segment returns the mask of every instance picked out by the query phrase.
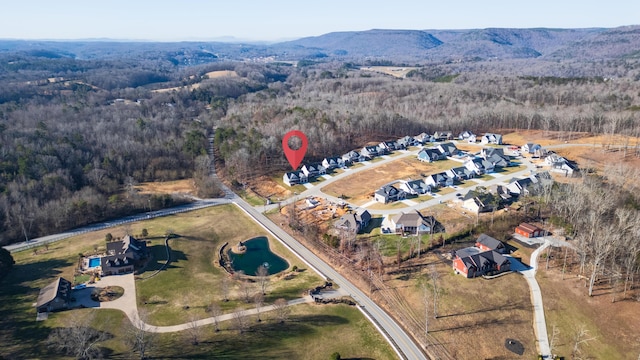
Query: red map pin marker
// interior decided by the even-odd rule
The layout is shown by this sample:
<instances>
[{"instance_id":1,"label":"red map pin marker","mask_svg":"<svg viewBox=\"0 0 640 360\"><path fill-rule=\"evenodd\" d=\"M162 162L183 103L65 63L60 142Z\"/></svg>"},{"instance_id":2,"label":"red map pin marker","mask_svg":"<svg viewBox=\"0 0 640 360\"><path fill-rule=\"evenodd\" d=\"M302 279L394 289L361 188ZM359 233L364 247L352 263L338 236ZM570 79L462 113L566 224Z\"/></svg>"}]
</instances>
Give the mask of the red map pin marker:
<instances>
[{"instance_id":1,"label":"red map pin marker","mask_svg":"<svg viewBox=\"0 0 640 360\"><path fill-rule=\"evenodd\" d=\"M283 150L287 159L295 171L300 164L304 157L307 149L308 144L308 140L304 133L298 130L294 130L285 134L283 138L282 143ZM288 141L289 139L294 136L299 138L301 141L301 145L299 149L290 149Z\"/></svg>"}]
</instances>

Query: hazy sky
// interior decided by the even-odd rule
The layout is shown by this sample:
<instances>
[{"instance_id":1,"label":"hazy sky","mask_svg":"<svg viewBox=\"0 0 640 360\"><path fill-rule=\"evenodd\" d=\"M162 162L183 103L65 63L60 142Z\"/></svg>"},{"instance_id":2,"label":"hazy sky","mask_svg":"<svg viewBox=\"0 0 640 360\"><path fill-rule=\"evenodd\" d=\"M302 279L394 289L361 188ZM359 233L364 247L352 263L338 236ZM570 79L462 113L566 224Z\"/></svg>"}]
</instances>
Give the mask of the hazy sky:
<instances>
[{"instance_id":1,"label":"hazy sky","mask_svg":"<svg viewBox=\"0 0 640 360\"><path fill-rule=\"evenodd\" d=\"M0 38L41 39L67 39L100 38L150 40L192 40L231 36L242 39L257 40L278 40L320 35L328 32L379 29L458 29L498 27L530 28L537 27L572 28L595 27L611 27L640 24L640 1L622 0L595 1L591 0L538 0L534 1L502 0L390 0L386 1L372 0L364 1L334 0L311 1L301 0L123 0L4 0L0 10Z\"/></svg>"}]
</instances>

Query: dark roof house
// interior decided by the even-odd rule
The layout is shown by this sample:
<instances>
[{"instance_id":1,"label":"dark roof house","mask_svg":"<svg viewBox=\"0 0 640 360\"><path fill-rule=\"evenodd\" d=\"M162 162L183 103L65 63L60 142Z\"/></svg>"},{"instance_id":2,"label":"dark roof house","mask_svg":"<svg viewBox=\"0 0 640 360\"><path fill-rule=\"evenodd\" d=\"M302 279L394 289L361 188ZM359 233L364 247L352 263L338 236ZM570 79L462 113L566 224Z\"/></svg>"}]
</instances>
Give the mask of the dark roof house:
<instances>
[{"instance_id":1,"label":"dark roof house","mask_svg":"<svg viewBox=\"0 0 640 360\"><path fill-rule=\"evenodd\" d=\"M68 308L71 300L71 282L61 277L60 277L41 289L36 302L36 308L38 313L44 313Z\"/></svg>"}]
</instances>

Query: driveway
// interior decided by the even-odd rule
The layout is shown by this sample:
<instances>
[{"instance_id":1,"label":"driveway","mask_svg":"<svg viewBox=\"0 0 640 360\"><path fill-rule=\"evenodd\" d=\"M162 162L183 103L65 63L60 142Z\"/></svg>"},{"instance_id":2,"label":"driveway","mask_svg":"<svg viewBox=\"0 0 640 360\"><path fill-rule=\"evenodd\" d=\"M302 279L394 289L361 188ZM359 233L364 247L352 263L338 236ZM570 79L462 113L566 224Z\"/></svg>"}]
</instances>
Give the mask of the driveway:
<instances>
[{"instance_id":1,"label":"driveway","mask_svg":"<svg viewBox=\"0 0 640 360\"><path fill-rule=\"evenodd\" d=\"M128 274L107 276L102 278L94 284L87 284L87 288L80 290L73 290L76 301L72 303L72 307L80 307L108 309L115 309L123 311L132 322L138 317L137 308L135 284L134 274L130 273ZM115 300L107 302L97 302L91 299L90 295L95 288L103 288L109 286L121 286L124 290L123 296Z\"/></svg>"}]
</instances>

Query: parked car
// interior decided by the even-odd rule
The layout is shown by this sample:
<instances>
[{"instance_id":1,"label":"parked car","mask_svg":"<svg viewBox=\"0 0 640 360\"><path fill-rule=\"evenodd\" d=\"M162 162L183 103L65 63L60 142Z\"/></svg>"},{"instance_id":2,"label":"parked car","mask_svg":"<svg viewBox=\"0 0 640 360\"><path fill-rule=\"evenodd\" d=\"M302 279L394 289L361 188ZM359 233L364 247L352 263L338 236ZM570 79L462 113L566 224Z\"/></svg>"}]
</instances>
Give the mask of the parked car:
<instances>
[{"instance_id":1,"label":"parked car","mask_svg":"<svg viewBox=\"0 0 640 360\"><path fill-rule=\"evenodd\" d=\"M76 285L73 289L75 290L79 290L84 289L88 286L87 285L83 283L84 284L80 284Z\"/></svg>"}]
</instances>

